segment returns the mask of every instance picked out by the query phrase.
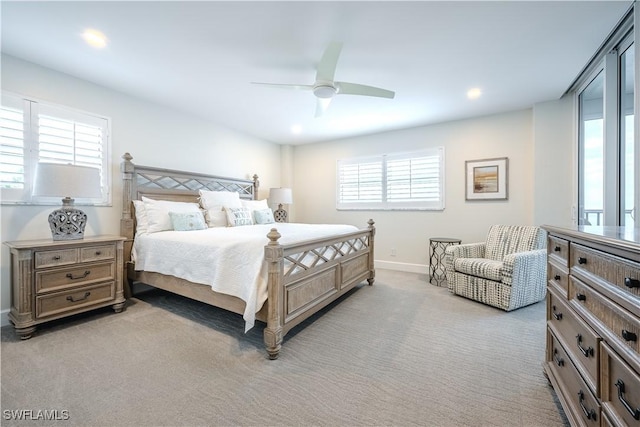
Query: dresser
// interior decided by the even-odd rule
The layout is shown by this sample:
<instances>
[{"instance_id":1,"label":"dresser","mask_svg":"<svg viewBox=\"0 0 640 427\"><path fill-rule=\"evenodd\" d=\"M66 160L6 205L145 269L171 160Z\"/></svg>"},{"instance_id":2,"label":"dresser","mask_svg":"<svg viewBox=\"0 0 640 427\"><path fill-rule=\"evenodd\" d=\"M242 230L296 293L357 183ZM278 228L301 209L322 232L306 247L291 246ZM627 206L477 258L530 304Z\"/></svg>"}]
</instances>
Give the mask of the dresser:
<instances>
[{"instance_id":1,"label":"dresser","mask_svg":"<svg viewBox=\"0 0 640 427\"><path fill-rule=\"evenodd\" d=\"M39 324L101 307L112 306L116 313L123 310L125 302L123 294L123 243L125 238L117 236L97 236L78 240L65 241L39 240L4 242L10 248L11 260L11 309L8 316L22 340L30 338Z\"/></svg>"},{"instance_id":2,"label":"dresser","mask_svg":"<svg viewBox=\"0 0 640 427\"><path fill-rule=\"evenodd\" d=\"M640 229L634 228L581 226L571 230L544 225L548 233L548 246L547 338L544 370L559 399L572 426L640 426Z\"/></svg>"}]
</instances>

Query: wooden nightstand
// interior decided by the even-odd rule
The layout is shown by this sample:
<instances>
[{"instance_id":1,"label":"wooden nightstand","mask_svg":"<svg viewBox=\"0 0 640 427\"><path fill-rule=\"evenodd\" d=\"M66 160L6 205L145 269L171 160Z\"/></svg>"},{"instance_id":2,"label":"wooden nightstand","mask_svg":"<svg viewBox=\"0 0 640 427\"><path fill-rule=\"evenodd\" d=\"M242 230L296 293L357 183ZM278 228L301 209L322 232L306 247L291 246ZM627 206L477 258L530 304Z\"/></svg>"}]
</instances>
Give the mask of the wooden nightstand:
<instances>
[{"instance_id":1,"label":"wooden nightstand","mask_svg":"<svg viewBox=\"0 0 640 427\"><path fill-rule=\"evenodd\" d=\"M39 240L4 242L11 250L11 307L9 318L22 340L30 338L38 324L94 309L111 305L116 312L122 312L125 302L123 294L123 242L125 238L117 236L96 236L77 240L67 241Z\"/></svg>"}]
</instances>

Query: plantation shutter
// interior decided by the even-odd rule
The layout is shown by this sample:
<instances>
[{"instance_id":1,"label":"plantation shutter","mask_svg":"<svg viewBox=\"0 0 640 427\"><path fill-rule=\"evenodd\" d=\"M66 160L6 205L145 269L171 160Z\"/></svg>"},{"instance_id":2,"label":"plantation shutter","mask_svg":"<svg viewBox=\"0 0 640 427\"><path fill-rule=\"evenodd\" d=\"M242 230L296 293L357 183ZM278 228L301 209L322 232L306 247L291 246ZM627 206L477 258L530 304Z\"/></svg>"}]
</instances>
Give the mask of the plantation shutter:
<instances>
[{"instance_id":1,"label":"plantation shutter","mask_svg":"<svg viewBox=\"0 0 640 427\"><path fill-rule=\"evenodd\" d=\"M337 209L422 210L444 210L444 148L439 147L418 152L387 154L375 157L338 160L338 168Z\"/></svg>"}]
</instances>

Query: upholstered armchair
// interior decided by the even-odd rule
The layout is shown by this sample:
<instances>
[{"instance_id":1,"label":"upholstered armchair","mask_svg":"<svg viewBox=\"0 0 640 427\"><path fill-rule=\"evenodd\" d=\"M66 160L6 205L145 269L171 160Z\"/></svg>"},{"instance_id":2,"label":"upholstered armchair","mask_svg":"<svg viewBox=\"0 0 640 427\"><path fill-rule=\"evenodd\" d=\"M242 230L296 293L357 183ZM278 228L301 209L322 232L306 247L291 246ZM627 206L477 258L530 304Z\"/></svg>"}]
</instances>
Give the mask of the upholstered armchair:
<instances>
[{"instance_id":1,"label":"upholstered armchair","mask_svg":"<svg viewBox=\"0 0 640 427\"><path fill-rule=\"evenodd\" d=\"M445 250L445 265L448 288L452 293L468 298L508 311L538 302L545 298L546 292L546 232L537 226L521 226L495 225L489 228L486 242L448 246Z\"/></svg>"}]
</instances>

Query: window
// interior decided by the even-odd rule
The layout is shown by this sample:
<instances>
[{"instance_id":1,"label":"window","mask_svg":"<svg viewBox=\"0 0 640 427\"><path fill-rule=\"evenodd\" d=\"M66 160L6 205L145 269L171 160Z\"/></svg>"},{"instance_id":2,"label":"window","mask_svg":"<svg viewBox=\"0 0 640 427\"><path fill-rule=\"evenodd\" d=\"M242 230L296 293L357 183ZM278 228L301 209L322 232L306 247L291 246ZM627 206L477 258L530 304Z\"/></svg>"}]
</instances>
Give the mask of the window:
<instances>
[{"instance_id":1,"label":"window","mask_svg":"<svg viewBox=\"0 0 640 427\"><path fill-rule=\"evenodd\" d=\"M110 143L109 138L110 120L106 118L60 106L45 103L9 94L3 93L0 111L0 189L3 204L59 204L58 199L31 196L36 163L41 162L70 164L94 167L101 171L102 197L97 199L76 199L76 204L110 205L110 175L108 165Z\"/></svg>"},{"instance_id":2,"label":"window","mask_svg":"<svg viewBox=\"0 0 640 427\"><path fill-rule=\"evenodd\" d=\"M578 113L578 216L577 221L579 225L636 226L640 224L637 213L640 200L640 174L638 156L640 140L635 132L635 106L637 101L634 87L635 75L635 54L633 16L640 13L631 9L571 88L577 97Z\"/></svg>"},{"instance_id":3,"label":"window","mask_svg":"<svg viewBox=\"0 0 640 427\"><path fill-rule=\"evenodd\" d=\"M337 166L337 210L444 210L444 147L439 147L418 152L386 154L377 156L339 160Z\"/></svg>"}]
</instances>

